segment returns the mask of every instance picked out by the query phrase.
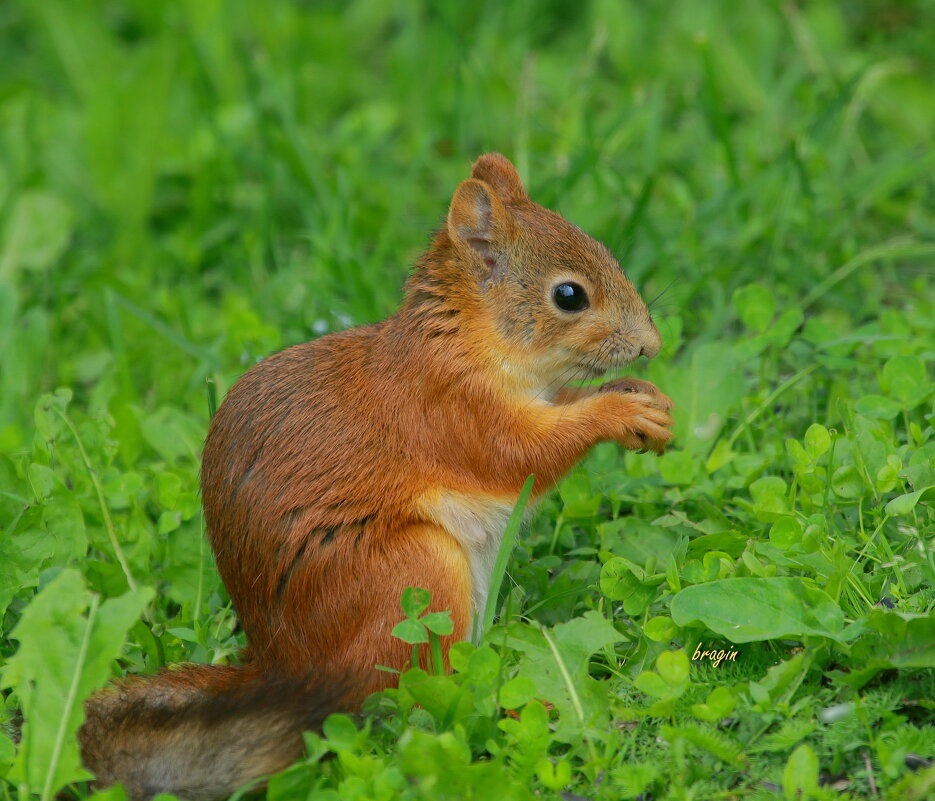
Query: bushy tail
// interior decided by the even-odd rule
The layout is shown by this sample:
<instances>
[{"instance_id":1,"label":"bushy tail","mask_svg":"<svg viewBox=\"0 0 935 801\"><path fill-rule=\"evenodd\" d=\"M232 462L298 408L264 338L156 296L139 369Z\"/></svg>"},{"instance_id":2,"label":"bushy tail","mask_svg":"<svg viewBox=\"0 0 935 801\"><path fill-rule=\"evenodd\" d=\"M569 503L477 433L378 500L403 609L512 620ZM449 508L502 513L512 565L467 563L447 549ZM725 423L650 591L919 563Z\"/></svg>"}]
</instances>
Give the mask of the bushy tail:
<instances>
[{"instance_id":1,"label":"bushy tail","mask_svg":"<svg viewBox=\"0 0 935 801\"><path fill-rule=\"evenodd\" d=\"M250 781L285 768L303 753L302 731L317 729L329 713L348 708L345 682L315 671L302 677L266 677L253 666L186 665L154 676L131 679L93 696L86 702L86 721L78 733L84 765L96 775L102 788L121 781L132 801L144 801L163 791L191 801L209 801L225 797Z\"/></svg>"}]
</instances>

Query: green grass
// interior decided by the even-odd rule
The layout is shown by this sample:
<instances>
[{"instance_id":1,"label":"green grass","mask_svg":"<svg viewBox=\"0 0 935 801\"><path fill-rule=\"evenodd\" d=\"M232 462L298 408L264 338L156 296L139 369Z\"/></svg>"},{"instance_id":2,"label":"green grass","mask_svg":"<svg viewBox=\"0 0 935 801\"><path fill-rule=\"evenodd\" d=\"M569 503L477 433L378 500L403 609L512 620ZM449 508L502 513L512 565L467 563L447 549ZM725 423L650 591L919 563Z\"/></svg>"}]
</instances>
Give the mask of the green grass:
<instances>
[{"instance_id":1,"label":"green grass","mask_svg":"<svg viewBox=\"0 0 935 801\"><path fill-rule=\"evenodd\" d=\"M677 400L677 446L661 460L601 445L540 507L509 562L499 618L481 647L459 646L452 678L409 672L364 722L337 717L309 741L310 758L270 784L268 799L580 798L593 799L924 799L935 788L935 590L935 216L934 4L931 0L827 2L692 2L336 3L113 0L16 0L0 4L0 597L5 730L0 732L0 798L85 797L74 739L82 698L110 676L155 670L171 662L233 660L243 641L204 542L198 495L199 455L211 407L250 364L281 347L392 313L405 275L477 153L498 149L516 161L532 195L607 243L653 307L667 346L640 372ZM719 666L691 658L698 646L738 651Z\"/></svg>"}]
</instances>

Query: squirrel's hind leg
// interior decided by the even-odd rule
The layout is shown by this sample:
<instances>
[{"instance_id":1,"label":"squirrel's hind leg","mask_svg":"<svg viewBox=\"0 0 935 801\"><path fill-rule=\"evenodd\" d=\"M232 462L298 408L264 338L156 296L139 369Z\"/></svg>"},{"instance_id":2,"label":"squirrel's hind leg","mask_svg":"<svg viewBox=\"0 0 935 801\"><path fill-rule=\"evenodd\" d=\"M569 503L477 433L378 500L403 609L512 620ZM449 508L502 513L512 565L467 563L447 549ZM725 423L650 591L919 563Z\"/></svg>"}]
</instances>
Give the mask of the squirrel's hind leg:
<instances>
[{"instance_id":1,"label":"squirrel's hind leg","mask_svg":"<svg viewBox=\"0 0 935 801\"><path fill-rule=\"evenodd\" d=\"M443 528L429 523L413 522L398 528L387 526L371 532L358 543L318 551L315 558L302 565L293 575L279 611L283 618L281 629L283 639L305 632L305 643L293 642L290 651L306 650L305 664L323 663L324 667L354 678L359 703L370 693L395 685L397 678L394 672L377 670L378 665L400 672L412 664L412 646L392 635L393 628L405 617L399 602L406 587L422 588L432 593L428 611L450 611L454 627L452 635L441 636L441 647L447 666L447 651L452 643L469 637L472 623L471 577L469 560L462 545ZM418 647L421 666L428 668L430 648L426 645ZM318 611L313 620L309 616L309 609Z\"/></svg>"}]
</instances>

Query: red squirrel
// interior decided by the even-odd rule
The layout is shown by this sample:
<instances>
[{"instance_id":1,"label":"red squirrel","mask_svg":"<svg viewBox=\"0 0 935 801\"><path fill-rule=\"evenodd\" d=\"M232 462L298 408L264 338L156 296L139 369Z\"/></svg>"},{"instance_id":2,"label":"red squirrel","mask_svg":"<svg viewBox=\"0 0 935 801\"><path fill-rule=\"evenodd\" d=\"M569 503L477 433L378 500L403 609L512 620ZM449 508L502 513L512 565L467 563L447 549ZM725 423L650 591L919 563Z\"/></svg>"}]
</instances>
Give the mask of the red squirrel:
<instances>
[{"instance_id":1,"label":"red squirrel","mask_svg":"<svg viewBox=\"0 0 935 801\"><path fill-rule=\"evenodd\" d=\"M392 636L403 589L412 586L430 590L433 610L450 610L455 632L442 639L443 650L469 635L475 611L483 611L502 531L527 477L534 474L533 498L553 487L596 442L615 440L628 449L662 452L671 435L670 400L648 382L625 378L597 387L570 387L660 350L661 339L645 304L608 249L557 214L531 201L514 166L500 154L482 155L453 195L446 222L410 275L400 311L382 322L335 333L279 352L251 368L231 389L209 425L202 466L203 503L211 547L248 641L244 665L184 665L153 676L130 679L89 699L79 737L84 763L103 787L121 781L134 801L167 791L194 801L223 797L252 780L288 767L303 751L302 731L315 728L330 711L356 711L368 694L395 684L395 674L375 669L376 664L402 670L411 660L411 646Z\"/></svg>"}]
</instances>

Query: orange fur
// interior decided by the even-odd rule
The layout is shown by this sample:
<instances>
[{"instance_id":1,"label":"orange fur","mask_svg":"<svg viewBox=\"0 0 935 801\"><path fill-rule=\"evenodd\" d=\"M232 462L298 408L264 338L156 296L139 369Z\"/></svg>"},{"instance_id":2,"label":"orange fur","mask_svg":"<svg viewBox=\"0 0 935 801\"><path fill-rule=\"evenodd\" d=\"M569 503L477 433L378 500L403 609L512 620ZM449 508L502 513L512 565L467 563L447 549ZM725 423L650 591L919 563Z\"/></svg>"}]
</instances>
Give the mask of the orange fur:
<instances>
[{"instance_id":1,"label":"orange fur","mask_svg":"<svg viewBox=\"0 0 935 801\"><path fill-rule=\"evenodd\" d=\"M598 391L567 388L573 378L593 378L640 355L656 355L661 341L643 301L607 249L556 214L531 202L513 166L501 155L482 156L453 196L447 221L409 279L402 309L390 319L292 347L259 363L236 383L213 419L205 447L202 475L204 509L217 564L247 635L250 678L307 676L311 669L354 678L341 702L355 709L369 692L390 685L394 674L375 670L375 665L403 668L412 650L390 634L401 618L399 596L407 585L431 591L433 610L451 610L456 630L442 644L468 636L473 614L486 598L489 569L505 519L528 475L534 473L536 497L555 484L596 441L615 440L628 448L662 450L670 436L669 400L646 382L623 380ZM588 308L573 314L555 307L550 292L562 281L573 281L587 292ZM120 714L101 702L88 711L108 720ZM107 762L96 748L90 767ZM110 778L133 766L119 766L104 773ZM222 692L209 681L202 695ZM157 680L172 685L171 671Z\"/></svg>"}]
</instances>

